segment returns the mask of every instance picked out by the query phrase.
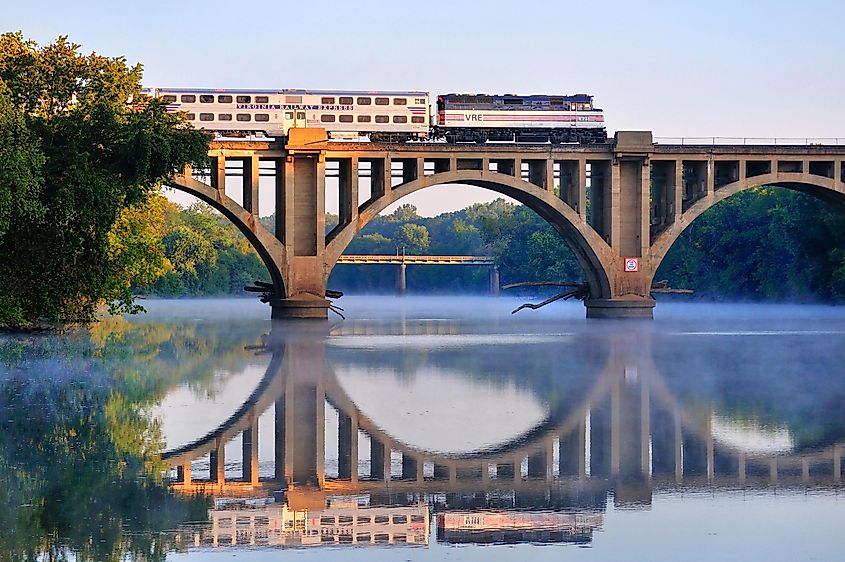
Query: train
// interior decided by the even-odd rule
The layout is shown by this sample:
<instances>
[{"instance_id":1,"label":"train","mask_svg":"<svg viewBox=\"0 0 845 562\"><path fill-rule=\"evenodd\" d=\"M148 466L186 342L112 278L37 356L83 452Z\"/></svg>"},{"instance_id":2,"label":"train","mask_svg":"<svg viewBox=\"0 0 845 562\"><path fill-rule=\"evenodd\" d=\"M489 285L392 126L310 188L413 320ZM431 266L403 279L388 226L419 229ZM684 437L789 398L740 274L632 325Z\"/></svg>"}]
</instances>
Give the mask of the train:
<instances>
[{"instance_id":1,"label":"train","mask_svg":"<svg viewBox=\"0 0 845 562\"><path fill-rule=\"evenodd\" d=\"M603 111L595 107L591 95L446 94L437 96L433 107L428 91L349 91L289 89L275 90L148 88L142 92L145 96L160 98L170 112L184 112L190 124L221 137L263 136L283 139L291 128L323 128L329 139L358 140L365 137L374 142L396 142L444 140L449 143L524 142L593 144L607 142Z\"/></svg>"}]
</instances>

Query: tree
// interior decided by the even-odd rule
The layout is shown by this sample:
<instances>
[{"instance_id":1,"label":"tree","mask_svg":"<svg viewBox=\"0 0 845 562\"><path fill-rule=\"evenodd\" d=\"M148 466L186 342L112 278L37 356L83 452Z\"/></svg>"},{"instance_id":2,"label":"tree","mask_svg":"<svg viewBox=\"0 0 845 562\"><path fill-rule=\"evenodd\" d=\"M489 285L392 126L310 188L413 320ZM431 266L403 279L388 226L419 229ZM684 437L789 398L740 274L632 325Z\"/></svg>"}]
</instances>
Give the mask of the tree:
<instances>
[{"instance_id":1,"label":"tree","mask_svg":"<svg viewBox=\"0 0 845 562\"><path fill-rule=\"evenodd\" d=\"M22 327L41 321L92 321L99 303L116 298L113 312L136 311L126 285L127 264L110 249L110 235L123 210L142 204L164 179L190 162L201 166L207 158L208 134L192 129L181 115L168 113L163 102L140 97L141 65L129 66L123 58L79 54L79 47L62 37L52 44L41 47L16 32L0 35L0 157L0 264L0 324Z\"/></svg>"},{"instance_id":2,"label":"tree","mask_svg":"<svg viewBox=\"0 0 845 562\"><path fill-rule=\"evenodd\" d=\"M399 228L397 239L397 243L404 246L409 253L421 253L428 250L430 243L430 238L428 229L424 226L412 223L405 223Z\"/></svg>"}]
</instances>

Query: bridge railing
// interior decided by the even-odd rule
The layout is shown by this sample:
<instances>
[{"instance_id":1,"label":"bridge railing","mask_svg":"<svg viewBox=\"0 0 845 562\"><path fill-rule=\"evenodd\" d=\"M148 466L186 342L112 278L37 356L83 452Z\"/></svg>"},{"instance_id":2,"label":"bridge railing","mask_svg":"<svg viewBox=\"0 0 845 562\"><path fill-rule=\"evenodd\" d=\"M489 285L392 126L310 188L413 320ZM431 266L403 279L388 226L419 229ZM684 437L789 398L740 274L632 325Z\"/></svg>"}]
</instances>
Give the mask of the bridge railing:
<instances>
[{"instance_id":1,"label":"bridge railing","mask_svg":"<svg viewBox=\"0 0 845 562\"><path fill-rule=\"evenodd\" d=\"M654 137L655 144L685 145L694 146L742 145L783 146L807 146L820 145L824 146L839 145L845 146L845 137Z\"/></svg>"}]
</instances>

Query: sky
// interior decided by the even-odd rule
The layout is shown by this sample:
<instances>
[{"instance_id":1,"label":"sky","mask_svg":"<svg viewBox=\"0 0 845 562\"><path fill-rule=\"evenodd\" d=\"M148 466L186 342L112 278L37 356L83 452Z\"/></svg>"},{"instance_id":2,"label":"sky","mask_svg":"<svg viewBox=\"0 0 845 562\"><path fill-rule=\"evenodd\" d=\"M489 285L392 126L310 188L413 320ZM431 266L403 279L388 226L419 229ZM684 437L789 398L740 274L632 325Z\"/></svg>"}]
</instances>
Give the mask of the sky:
<instances>
[{"instance_id":1,"label":"sky","mask_svg":"<svg viewBox=\"0 0 845 562\"><path fill-rule=\"evenodd\" d=\"M532 2L503 1L430 3L361 0L306 3L172 2L116 3L94 0L25 2L6 0L0 20L0 31L19 31L42 44L66 34L86 52L125 56L129 62L144 64L144 86L245 88L380 89L486 93L590 93L604 111L609 130L651 130L656 137L780 137L845 138L845 36L840 27L845 18L845 2L824 0L786 1L606 1L585 3L536 0ZM405 199L429 215L497 197L474 187L425 190Z\"/></svg>"}]
</instances>

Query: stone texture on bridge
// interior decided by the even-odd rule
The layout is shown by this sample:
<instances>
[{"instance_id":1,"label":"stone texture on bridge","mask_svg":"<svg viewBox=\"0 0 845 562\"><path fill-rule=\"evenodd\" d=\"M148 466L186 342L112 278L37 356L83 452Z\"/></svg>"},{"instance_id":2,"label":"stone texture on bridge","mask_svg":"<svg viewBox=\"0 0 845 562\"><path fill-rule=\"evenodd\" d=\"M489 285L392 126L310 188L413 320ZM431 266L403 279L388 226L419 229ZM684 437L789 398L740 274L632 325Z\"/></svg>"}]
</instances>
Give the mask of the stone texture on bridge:
<instances>
[{"instance_id":1,"label":"stone texture on bridge","mask_svg":"<svg viewBox=\"0 0 845 562\"><path fill-rule=\"evenodd\" d=\"M248 237L268 267L274 287L273 318L326 318L328 303L324 297L329 274L350 242L380 212L406 195L438 184L465 184L487 188L520 201L549 222L570 246L583 268L591 292L586 304L588 317L651 317L654 304L649 292L657 268L676 239L701 213L730 195L756 186L773 185L804 191L838 205L845 205L845 146L655 145L650 132L618 132L612 143L601 145L568 145L407 143L403 144L327 142L321 129L294 129L287 145L266 141L229 141L212 143L208 185L194 178L190 168L172 178L171 186L197 196L222 212ZM263 175L275 177L276 233L269 232L258 221L259 176ZM340 223L326 233L325 208L327 178L337 178ZM242 205L226 194L226 172L243 177ZM369 196L363 201L364 186L369 186Z\"/></svg>"}]
</instances>

